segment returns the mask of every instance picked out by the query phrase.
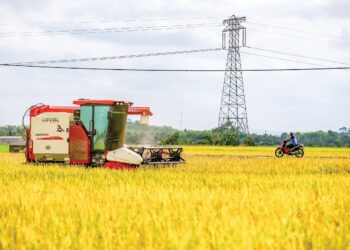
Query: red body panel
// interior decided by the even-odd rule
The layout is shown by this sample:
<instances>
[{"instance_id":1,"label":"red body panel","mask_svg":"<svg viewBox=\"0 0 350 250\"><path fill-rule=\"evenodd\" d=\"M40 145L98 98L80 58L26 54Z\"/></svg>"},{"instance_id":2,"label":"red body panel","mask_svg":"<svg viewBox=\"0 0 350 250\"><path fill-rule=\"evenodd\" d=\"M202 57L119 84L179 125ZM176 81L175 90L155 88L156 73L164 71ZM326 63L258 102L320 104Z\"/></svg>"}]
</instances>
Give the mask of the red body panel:
<instances>
[{"instance_id":1,"label":"red body panel","mask_svg":"<svg viewBox=\"0 0 350 250\"><path fill-rule=\"evenodd\" d=\"M63 140L63 138L58 136L50 136L52 137L47 137L37 138L37 140Z\"/></svg>"},{"instance_id":2,"label":"red body panel","mask_svg":"<svg viewBox=\"0 0 350 250\"><path fill-rule=\"evenodd\" d=\"M35 157L33 153L33 149L32 145L30 129L27 129L26 132L26 158L27 162L31 162L35 161Z\"/></svg>"},{"instance_id":3,"label":"red body panel","mask_svg":"<svg viewBox=\"0 0 350 250\"><path fill-rule=\"evenodd\" d=\"M92 104L99 105L113 105L117 103L127 104L130 106L134 103L127 101L107 100L97 100L83 99L81 100L77 100L73 101L73 104L80 105ZM129 107L128 112L128 114L133 115L146 115L150 116L154 114L151 112L149 107Z\"/></svg>"},{"instance_id":4,"label":"red body panel","mask_svg":"<svg viewBox=\"0 0 350 250\"><path fill-rule=\"evenodd\" d=\"M55 106L43 105L41 106L35 107L30 110L30 117L34 117L39 115L45 112L62 112L73 113L75 109L76 110L80 108L78 107L73 107Z\"/></svg>"},{"instance_id":5,"label":"red body panel","mask_svg":"<svg viewBox=\"0 0 350 250\"><path fill-rule=\"evenodd\" d=\"M150 110L150 108L148 107L129 107L128 110L128 114L131 115L143 115L152 116L153 114Z\"/></svg>"},{"instance_id":6,"label":"red body panel","mask_svg":"<svg viewBox=\"0 0 350 250\"><path fill-rule=\"evenodd\" d=\"M120 103L132 105L134 103L126 101L108 100L97 100L83 99L81 100L77 100L73 101L73 104L80 105L88 104L105 105L113 105L117 103Z\"/></svg>"},{"instance_id":7,"label":"red body panel","mask_svg":"<svg viewBox=\"0 0 350 250\"><path fill-rule=\"evenodd\" d=\"M69 151L70 163L73 164L89 164L90 162L90 141L88 136L86 132L82 126L80 125L71 125L69 131Z\"/></svg>"},{"instance_id":8,"label":"red body panel","mask_svg":"<svg viewBox=\"0 0 350 250\"><path fill-rule=\"evenodd\" d=\"M114 169L129 169L134 167L130 164L118 162L107 162L103 165L105 168Z\"/></svg>"}]
</instances>

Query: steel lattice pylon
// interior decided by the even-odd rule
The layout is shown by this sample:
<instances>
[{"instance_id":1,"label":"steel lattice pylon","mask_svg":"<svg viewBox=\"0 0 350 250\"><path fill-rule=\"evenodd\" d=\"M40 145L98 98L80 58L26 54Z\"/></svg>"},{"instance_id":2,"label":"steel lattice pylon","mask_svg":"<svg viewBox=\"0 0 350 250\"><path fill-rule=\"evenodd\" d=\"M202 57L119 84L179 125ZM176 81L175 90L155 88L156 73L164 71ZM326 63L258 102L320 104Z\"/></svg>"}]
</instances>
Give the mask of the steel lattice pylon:
<instances>
[{"instance_id":1,"label":"steel lattice pylon","mask_svg":"<svg viewBox=\"0 0 350 250\"><path fill-rule=\"evenodd\" d=\"M225 29L223 31L223 48L228 50L226 69L224 79L218 123L219 127L233 128L240 132L248 134L249 132L245 97L243 79L241 68L240 45L240 38L242 33L242 46L245 46L246 38L246 28L240 24L247 19L244 17L237 17L233 15L228 19L224 20ZM228 40L228 45L226 45L226 40ZM228 33L228 39L226 36Z\"/></svg>"}]
</instances>

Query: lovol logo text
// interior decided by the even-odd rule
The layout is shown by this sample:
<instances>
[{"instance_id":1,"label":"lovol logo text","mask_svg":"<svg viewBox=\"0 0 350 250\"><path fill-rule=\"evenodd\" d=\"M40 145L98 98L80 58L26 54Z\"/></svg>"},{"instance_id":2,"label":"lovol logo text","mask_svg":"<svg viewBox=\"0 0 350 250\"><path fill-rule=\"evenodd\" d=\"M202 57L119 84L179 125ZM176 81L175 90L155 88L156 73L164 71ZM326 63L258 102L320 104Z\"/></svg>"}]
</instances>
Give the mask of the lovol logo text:
<instances>
[{"instance_id":1,"label":"lovol logo text","mask_svg":"<svg viewBox=\"0 0 350 250\"><path fill-rule=\"evenodd\" d=\"M42 118L42 122L53 123L58 123L59 121L59 119L57 118Z\"/></svg>"}]
</instances>

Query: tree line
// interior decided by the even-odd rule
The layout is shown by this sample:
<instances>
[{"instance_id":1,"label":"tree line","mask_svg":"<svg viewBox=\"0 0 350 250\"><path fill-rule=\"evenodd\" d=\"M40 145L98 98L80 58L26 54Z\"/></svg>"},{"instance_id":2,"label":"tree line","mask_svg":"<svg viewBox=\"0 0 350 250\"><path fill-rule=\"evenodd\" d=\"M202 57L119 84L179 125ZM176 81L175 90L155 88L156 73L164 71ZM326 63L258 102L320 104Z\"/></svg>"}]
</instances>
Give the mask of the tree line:
<instances>
[{"instance_id":1,"label":"tree line","mask_svg":"<svg viewBox=\"0 0 350 250\"><path fill-rule=\"evenodd\" d=\"M280 135L262 134L254 134L246 135L238 132L234 129L226 126L209 130L197 131L199 130L187 130L181 131L165 126L161 127L153 126L145 126L138 123L129 121L127 129L127 135L126 142L130 144L144 144L183 145L225 145L236 146L240 145L253 146L274 146L280 144L290 136L286 131ZM320 131L299 133L299 132L295 133L298 141L306 146L313 147L350 147L350 128L343 127L336 131Z\"/></svg>"},{"instance_id":2,"label":"tree line","mask_svg":"<svg viewBox=\"0 0 350 250\"><path fill-rule=\"evenodd\" d=\"M194 131L190 130L180 131L176 131L162 140L161 143L164 144L199 145L225 145L236 146L240 145L253 146L274 146L280 144L289 137L289 133L282 133L280 136L268 134L254 134L246 135L238 132L234 129L230 129L220 130L220 128L203 131ZM325 131L307 132L301 133L299 132L295 133L299 143L303 144L310 147L350 147L350 128L342 128L337 131L331 131L333 130Z\"/></svg>"},{"instance_id":3,"label":"tree line","mask_svg":"<svg viewBox=\"0 0 350 250\"><path fill-rule=\"evenodd\" d=\"M126 136L126 143L131 145L140 144L146 144L150 145L154 144L173 145L226 145L235 146L239 145L256 146L269 146L281 144L282 141L288 138L288 133L282 133L280 136L268 134L253 134L247 135L237 132L235 129L227 127L216 128L211 130L205 130L201 131L195 130L188 130L180 131L168 126L156 126L142 125L137 121L128 121ZM315 147L350 147L350 128L343 127L336 131L326 131L306 132L302 133L298 132L296 134L298 141L306 146ZM25 132L22 126L2 126L0 129L0 136L25 136Z\"/></svg>"},{"instance_id":4,"label":"tree line","mask_svg":"<svg viewBox=\"0 0 350 250\"><path fill-rule=\"evenodd\" d=\"M8 126L0 126L0 136L21 136L25 135L25 132L22 126L10 125L6 125Z\"/></svg>"}]
</instances>

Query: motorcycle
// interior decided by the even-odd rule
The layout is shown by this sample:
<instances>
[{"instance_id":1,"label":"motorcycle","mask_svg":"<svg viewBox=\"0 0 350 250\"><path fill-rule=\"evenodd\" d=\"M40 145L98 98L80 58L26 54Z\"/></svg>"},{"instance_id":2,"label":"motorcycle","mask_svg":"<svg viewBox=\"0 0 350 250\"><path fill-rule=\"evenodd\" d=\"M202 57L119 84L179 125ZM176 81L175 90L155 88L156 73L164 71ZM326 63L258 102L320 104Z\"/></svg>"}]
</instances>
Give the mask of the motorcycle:
<instances>
[{"instance_id":1,"label":"motorcycle","mask_svg":"<svg viewBox=\"0 0 350 250\"><path fill-rule=\"evenodd\" d=\"M284 156L285 154L295 156L298 158L302 158L304 155L304 149L302 144L298 144L298 145L292 148L290 148L286 147L286 141L284 141L282 145L276 148L275 153L276 157L280 158Z\"/></svg>"}]
</instances>

